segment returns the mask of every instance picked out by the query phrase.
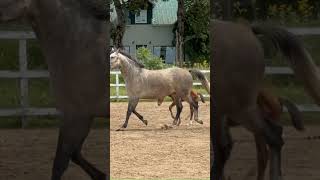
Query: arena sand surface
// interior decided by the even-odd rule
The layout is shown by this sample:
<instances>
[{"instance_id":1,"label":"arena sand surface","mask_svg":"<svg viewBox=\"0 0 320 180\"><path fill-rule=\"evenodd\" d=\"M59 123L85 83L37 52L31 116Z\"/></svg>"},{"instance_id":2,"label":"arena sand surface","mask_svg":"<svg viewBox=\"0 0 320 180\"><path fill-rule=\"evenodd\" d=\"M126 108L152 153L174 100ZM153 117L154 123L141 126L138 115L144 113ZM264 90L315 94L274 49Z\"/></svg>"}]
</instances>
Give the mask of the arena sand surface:
<instances>
[{"instance_id":1,"label":"arena sand surface","mask_svg":"<svg viewBox=\"0 0 320 180\"><path fill-rule=\"evenodd\" d=\"M169 103L165 103L159 107L153 102L140 102L137 109L149 122L148 126L144 126L134 115L130 119L128 129L122 132L114 131L123 123L128 103L111 103L111 140L110 144L111 152L111 175L113 179L208 179L209 175L209 102L200 105L200 118L204 121L204 125L199 125L187 126L188 121L184 119L189 111L188 105L184 104L184 108L182 116L182 123L180 127L167 130L160 129L162 124L168 124L172 122L168 109ZM57 138L58 129L12 129L8 130L0 129L0 180L32 180L36 179L49 180L54 156ZM303 133L297 132L290 126L285 128L284 135L286 143L283 149L283 171L284 179L293 180L303 179L314 180L320 180L320 139L309 140L304 137L320 135L320 126L306 126L307 130ZM251 134L241 128L234 128L232 132L235 142L231 158L228 162L226 169L227 176L231 176L231 179L255 179L254 173L248 176L246 172L256 168L256 160L255 147ZM106 129L93 129L84 145L83 154L92 163L102 170L106 167L105 163ZM79 167L70 162L70 166L62 180L86 180L90 179Z\"/></svg>"}]
</instances>

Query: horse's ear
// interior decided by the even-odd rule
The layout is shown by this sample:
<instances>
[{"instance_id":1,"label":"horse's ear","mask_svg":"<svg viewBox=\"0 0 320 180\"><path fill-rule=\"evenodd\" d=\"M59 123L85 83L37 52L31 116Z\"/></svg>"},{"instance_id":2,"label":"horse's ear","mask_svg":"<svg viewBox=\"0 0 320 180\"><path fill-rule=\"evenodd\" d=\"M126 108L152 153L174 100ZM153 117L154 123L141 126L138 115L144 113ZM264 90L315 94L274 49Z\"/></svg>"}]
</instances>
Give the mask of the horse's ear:
<instances>
[{"instance_id":1,"label":"horse's ear","mask_svg":"<svg viewBox=\"0 0 320 180\"><path fill-rule=\"evenodd\" d=\"M116 52L117 55L120 51L119 47L115 52Z\"/></svg>"}]
</instances>

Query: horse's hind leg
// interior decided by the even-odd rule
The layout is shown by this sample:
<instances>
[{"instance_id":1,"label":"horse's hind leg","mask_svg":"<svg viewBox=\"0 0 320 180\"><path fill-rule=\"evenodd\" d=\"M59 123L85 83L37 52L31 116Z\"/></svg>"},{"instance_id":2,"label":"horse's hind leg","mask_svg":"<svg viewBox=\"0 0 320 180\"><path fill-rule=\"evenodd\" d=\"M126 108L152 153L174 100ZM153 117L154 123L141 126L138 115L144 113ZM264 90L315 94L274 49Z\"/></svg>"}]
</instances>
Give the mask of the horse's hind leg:
<instances>
[{"instance_id":1,"label":"horse's hind leg","mask_svg":"<svg viewBox=\"0 0 320 180\"><path fill-rule=\"evenodd\" d=\"M190 122L189 124L192 125L192 121L194 113L194 109L192 105L190 103L190 116L189 114L190 118L189 116L190 120L189 118ZM187 118L188 118L188 117L187 116Z\"/></svg>"},{"instance_id":2,"label":"horse's hind leg","mask_svg":"<svg viewBox=\"0 0 320 180\"><path fill-rule=\"evenodd\" d=\"M254 137L255 139L257 158L257 180L263 180L265 175L265 171L267 166L268 158L268 152L267 145L265 141L264 137L261 136L256 134Z\"/></svg>"},{"instance_id":3,"label":"horse's hind leg","mask_svg":"<svg viewBox=\"0 0 320 180\"><path fill-rule=\"evenodd\" d=\"M282 138L282 127L269 121L267 121L268 125L272 128L274 135L275 133L278 137L279 138L275 141L272 139L266 138L266 140L270 148L270 171L270 180L280 180L282 179L281 166L281 152L284 142Z\"/></svg>"},{"instance_id":4,"label":"horse's hind leg","mask_svg":"<svg viewBox=\"0 0 320 180\"><path fill-rule=\"evenodd\" d=\"M80 154L82 147L83 143L89 132L92 120L89 116L65 116L63 120L64 120L62 125L60 129L57 147L56 154L52 171L52 180L60 180L65 170L67 169L70 159L74 161L79 165L95 180L105 180L105 174L98 170L84 159Z\"/></svg>"},{"instance_id":5,"label":"horse's hind leg","mask_svg":"<svg viewBox=\"0 0 320 180\"><path fill-rule=\"evenodd\" d=\"M263 137L270 148L271 152L270 165L270 180L281 180L281 149L283 144L282 133L282 127L279 126L269 121L265 121L261 116L260 112L256 109L238 116L241 124L251 131L255 134L261 135Z\"/></svg>"},{"instance_id":6,"label":"horse's hind leg","mask_svg":"<svg viewBox=\"0 0 320 180\"><path fill-rule=\"evenodd\" d=\"M194 112L194 120L200 124L203 124L203 121L199 120L198 113L199 111L198 110L199 108L198 101L195 100L191 97L193 96L189 96L187 100L187 101L190 105L190 111L191 109L191 105L192 107L192 115ZM191 117L192 119L192 116Z\"/></svg>"}]
</instances>

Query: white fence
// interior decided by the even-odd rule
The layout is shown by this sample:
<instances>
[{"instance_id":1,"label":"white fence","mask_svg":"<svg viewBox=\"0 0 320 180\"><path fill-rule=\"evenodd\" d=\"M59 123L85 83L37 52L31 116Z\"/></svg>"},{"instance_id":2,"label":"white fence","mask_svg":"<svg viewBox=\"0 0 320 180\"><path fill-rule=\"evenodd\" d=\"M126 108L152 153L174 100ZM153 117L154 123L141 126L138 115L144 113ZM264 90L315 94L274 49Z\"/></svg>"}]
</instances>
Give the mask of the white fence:
<instances>
[{"instance_id":1,"label":"white fence","mask_svg":"<svg viewBox=\"0 0 320 180\"><path fill-rule=\"evenodd\" d=\"M126 99L129 97L125 95L120 95L120 87L125 87L125 84L120 83L119 76L122 73L119 71L110 71L110 76L114 75L116 77L115 81L116 80L115 84L110 83L110 87L115 87L115 96L110 96L110 99ZM201 86L201 83L199 82L195 82L194 81L193 86ZM210 70L202 70L200 71L206 74L210 73ZM203 94L204 97L209 97L209 94Z\"/></svg>"},{"instance_id":2,"label":"white fence","mask_svg":"<svg viewBox=\"0 0 320 180\"><path fill-rule=\"evenodd\" d=\"M27 116L38 115L38 116L47 115L56 115L60 113L54 108L50 108L30 107L28 100L28 93L29 87L28 83L29 79L34 78L48 78L50 74L46 71L27 70L27 40L36 38L33 32L15 31L0 31L0 39L8 39L19 40L19 71L15 71L3 70L0 71L0 78L11 78L20 80L20 107L16 108L0 108L0 117L7 116L18 116L22 118L22 125L25 126L27 122L25 120ZM320 35L320 28L289 28L288 30L298 35ZM267 67L265 71L269 74L292 74L291 68L281 67ZM110 99L119 98L126 98L126 95L119 95L119 88L125 86L124 84L120 84L119 79L119 72L111 72L111 75L116 75L116 83L109 86L116 88L116 96L111 96ZM298 105L302 111L320 111L319 107L313 104L309 105ZM201 83L194 83L195 86L199 86ZM202 71L205 73L211 73L208 71Z\"/></svg>"}]
</instances>

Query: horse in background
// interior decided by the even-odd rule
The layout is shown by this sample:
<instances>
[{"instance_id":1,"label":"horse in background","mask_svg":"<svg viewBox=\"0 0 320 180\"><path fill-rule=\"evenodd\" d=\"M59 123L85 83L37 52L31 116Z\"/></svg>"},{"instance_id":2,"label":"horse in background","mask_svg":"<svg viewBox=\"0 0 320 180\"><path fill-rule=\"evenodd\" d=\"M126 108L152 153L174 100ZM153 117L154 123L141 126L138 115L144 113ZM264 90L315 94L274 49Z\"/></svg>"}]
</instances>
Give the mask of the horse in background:
<instances>
[{"instance_id":1,"label":"horse in background","mask_svg":"<svg viewBox=\"0 0 320 180\"><path fill-rule=\"evenodd\" d=\"M268 146L271 153L270 160L270 180L280 180L282 176L281 169L281 150L284 143L282 137L282 127L272 121L265 121L257 103L257 99L259 91L263 85L264 72L265 68L263 50L260 42L256 36L261 35L271 39L274 44L284 55L289 62L296 75L303 83L308 93L320 104L320 77L319 72L311 57L297 37L291 33L282 28L259 25L247 26L230 22L215 20L211 20L210 26L211 66L211 78L214 89L211 95L211 106L215 108L211 113L211 131L211 141L213 149L213 158L210 175L212 178L219 180L223 177L224 167L226 162L229 158L232 148L232 142L225 124L226 118L230 118L234 122L243 126L265 142Z\"/></svg>"},{"instance_id":2,"label":"horse in background","mask_svg":"<svg viewBox=\"0 0 320 180\"><path fill-rule=\"evenodd\" d=\"M279 132L282 137L282 128L279 124L281 115L283 111L283 107L286 107L290 116L292 123L296 130L300 131L304 130L302 119L302 115L296 105L289 100L285 98L278 97L272 94L268 89L264 88L260 88L258 92L256 103L259 113L262 117L265 123L272 123L277 124L278 129L272 129ZM269 151L268 152L267 144L264 138L256 134L253 135L255 140L257 155L257 180L264 180L265 170L267 166L268 159L268 155ZM225 121L223 123L223 129L225 132L225 136L228 140L228 148L230 151L227 153L231 153L231 149L232 149L233 145L232 137L230 131L230 127L238 126L242 124L235 121L231 118L227 116ZM191 70L194 75L199 79L204 86L208 93L210 93L210 84L207 79L205 75L201 71L197 70Z\"/></svg>"},{"instance_id":3,"label":"horse in background","mask_svg":"<svg viewBox=\"0 0 320 180\"><path fill-rule=\"evenodd\" d=\"M198 107L199 101L205 103L205 101L204 96L200 93L194 91L196 90L191 90L191 94L190 94L193 100L197 105ZM198 114L194 114L194 108L190 103L190 113L186 119L190 118L190 123L188 124L192 125L192 120L194 116L194 120L200 124L203 124L203 121L198 118L199 117ZM169 109L170 113L172 118L175 119L175 116L173 114L172 109L175 105L176 107L174 96L169 96L172 100L173 102L170 104ZM164 100L165 99L158 99L158 106L160 106Z\"/></svg>"},{"instance_id":4,"label":"horse in background","mask_svg":"<svg viewBox=\"0 0 320 180\"><path fill-rule=\"evenodd\" d=\"M275 96L268 90L263 88L259 92L257 99L257 104L259 108L260 113L262 116L265 122L269 123L273 123L280 124L280 119L283 112L283 107L287 108L291 121L295 129L300 132L304 131L304 128L302 114L299 110L297 106L289 100L285 98ZM254 135L255 145L256 143L257 161L257 180L264 180L265 172L267 165L269 157L269 152L267 144L265 140L259 136ZM229 128L239 126L239 124L227 118L225 127L231 140L232 140ZM233 146L233 143L229 145Z\"/></svg>"},{"instance_id":5,"label":"horse in background","mask_svg":"<svg viewBox=\"0 0 320 180\"><path fill-rule=\"evenodd\" d=\"M56 153L52 170L51 180L61 180L62 176L71 160L78 165L94 180L101 180L110 179L108 169L106 168L108 176L96 168L84 158L81 152L82 146L89 132L94 117L109 117L109 111L105 110L110 108L108 100L109 94L108 70L109 64L104 61L108 55L104 52L108 48L109 38L109 1L101 0L13 0L0 0L0 23L23 19L28 22L32 27L38 39L46 61L50 75L50 81L56 101L57 109L61 112L62 117ZM105 149L108 153L109 148Z\"/></svg>"}]
</instances>

